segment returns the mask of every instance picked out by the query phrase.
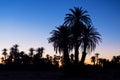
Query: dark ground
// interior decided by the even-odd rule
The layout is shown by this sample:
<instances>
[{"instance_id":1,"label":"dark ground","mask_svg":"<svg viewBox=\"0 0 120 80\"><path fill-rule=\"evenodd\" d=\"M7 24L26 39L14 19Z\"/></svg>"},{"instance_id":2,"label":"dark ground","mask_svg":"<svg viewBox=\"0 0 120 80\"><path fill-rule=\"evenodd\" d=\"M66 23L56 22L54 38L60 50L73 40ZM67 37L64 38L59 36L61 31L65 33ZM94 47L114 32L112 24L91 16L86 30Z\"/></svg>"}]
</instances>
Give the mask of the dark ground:
<instances>
[{"instance_id":1,"label":"dark ground","mask_svg":"<svg viewBox=\"0 0 120 80\"><path fill-rule=\"evenodd\" d=\"M37 69L39 67L34 68L36 69L30 70L33 68L31 66L31 68L27 70L24 68L25 69L20 69L21 66L17 67L19 66L12 67L12 69L10 68L11 69L7 68L2 68L6 66L2 66L0 69L0 80L120 80L120 67L106 68L103 69L103 68L87 66L86 67L77 69L76 67L69 68L65 68L64 71L59 69L53 69L49 67L49 69L47 68L42 68L38 70ZM77 76L76 74L77 72Z\"/></svg>"}]
</instances>

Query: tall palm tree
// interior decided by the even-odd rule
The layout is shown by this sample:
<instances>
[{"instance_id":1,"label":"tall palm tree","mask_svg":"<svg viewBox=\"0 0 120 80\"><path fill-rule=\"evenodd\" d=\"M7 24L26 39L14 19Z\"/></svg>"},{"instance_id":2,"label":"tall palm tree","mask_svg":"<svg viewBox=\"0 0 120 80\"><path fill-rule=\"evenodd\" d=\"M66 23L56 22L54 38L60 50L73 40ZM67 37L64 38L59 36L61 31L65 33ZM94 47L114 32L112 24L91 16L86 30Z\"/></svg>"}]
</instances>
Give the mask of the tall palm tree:
<instances>
[{"instance_id":1,"label":"tall palm tree","mask_svg":"<svg viewBox=\"0 0 120 80\"><path fill-rule=\"evenodd\" d=\"M89 17L88 12L81 7L82 8L74 7L74 9L70 9L71 13L67 14L66 15L65 20L64 18L65 22L63 23L71 27L72 37L72 41L74 46L75 52L75 63L78 63L79 59L79 51L80 43L81 35L85 26L87 26L91 24L91 19Z\"/></svg>"},{"instance_id":2,"label":"tall palm tree","mask_svg":"<svg viewBox=\"0 0 120 80\"><path fill-rule=\"evenodd\" d=\"M97 32L95 28L93 26L89 26L85 28L84 27L84 31L82 35L81 39L80 43L81 41L81 46L82 50L83 50L81 59L81 63L84 64L84 63L87 53L92 52L94 50L95 50L97 44L99 44L99 40L101 43L101 36L100 38L101 34L100 36L99 32Z\"/></svg>"},{"instance_id":3,"label":"tall palm tree","mask_svg":"<svg viewBox=\"0 0 120 80\"><path fill-rule=\"evenodd\" d=\"M72 48L70 44L71 40L70 42L71 38L70 40L70 28L64 25L60 25L62 26L57 27L56 26L57 30L54 30L50 33L53 35L49 38L48 42L49 40L49 43L53 43L54 50L57 52L55 53L60 52L58 53L63 53L64 62L65 64L69 64L70 61L69 56L69 52Z\"/></svg>"}]
</instances>

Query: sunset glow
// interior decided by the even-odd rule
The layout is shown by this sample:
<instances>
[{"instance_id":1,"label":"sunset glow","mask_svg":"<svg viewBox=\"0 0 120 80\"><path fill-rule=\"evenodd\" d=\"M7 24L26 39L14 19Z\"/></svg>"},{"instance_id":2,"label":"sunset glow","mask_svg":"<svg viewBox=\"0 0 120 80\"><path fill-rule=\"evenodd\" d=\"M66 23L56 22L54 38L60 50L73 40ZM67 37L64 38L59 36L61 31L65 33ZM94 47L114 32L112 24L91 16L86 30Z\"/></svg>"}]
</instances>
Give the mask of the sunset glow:
<instances>
[{"instance_id":1,"label":"sunset glow","mask_svg":"<svg viewBox=\"0 0 120 80\"><path fill-rule=\"evenodd\" d=\"M61 25L64 21L65 14L69 13L69 9L74 7L75 6L82 7L86 10L87 10L90 15L90 17L92 20L93 24L97 30L102 36L102 43L100 43L97 47L95 51L87 55L86 63L90 63L90 60L91 56L95 55L95 53L99 53L100 54L99 57L110 59L115 55L120 55L120 36L119 38L120 30L119 24L120 18L120 1L118 0L58 0L60 1L54 0L7 0L0 0L0 58L2 55L1 56L3 47L4 48L8 49L8 53L9 52L11 47L15 44L17 44L19 45L18 49L21 51L25 51L25 53L28 53L29 48L34 48L43 47L45 48L43 56L44 55L48 54L52 56L55 54L52 44L50 44L48 43L48 39L51 35L50 32L56 28L54 27ZM80 54L80 59L81 57L81 52Z\"/></svg>"}]
</instances>

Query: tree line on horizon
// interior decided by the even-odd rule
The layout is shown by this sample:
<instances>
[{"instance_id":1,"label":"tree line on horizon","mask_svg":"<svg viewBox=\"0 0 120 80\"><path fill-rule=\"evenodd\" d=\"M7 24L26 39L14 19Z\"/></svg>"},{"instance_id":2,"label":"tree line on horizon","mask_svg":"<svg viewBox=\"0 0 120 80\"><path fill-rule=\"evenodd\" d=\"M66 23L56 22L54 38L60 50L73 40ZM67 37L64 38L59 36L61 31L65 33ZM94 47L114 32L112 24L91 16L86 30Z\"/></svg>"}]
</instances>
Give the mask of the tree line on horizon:
<instances>
[{"instance_id":1,"label":"tree line on horizon","mask_svg":"<svg viewBox=\"0 0 120 80\"><path fill-rule=\"evenodd\" d=\"M58 27L57 26L55 31L54 29L51 33L52 34L50 38L48 40L49 43L52 43L55 51L63 54L63 65L67 65L70 64L70 52L74 50L73 56L72 54L71 56L73 60L74 58L74 62L72 63L78 64L79 62L83 65L87 54L95 50L97 43L98 45L100 41L101 43L101 36L94 26L93 27L92 21L89 16L88 11L85 10L81 7L73 7L75 8L71 9L70 10L71 13L66 14L63 24ZM17 52L18 53L17 45L16 45L12 47L8 58L9 63L13 62L12 61L13 59L14 63L19 63L15 61L18 61L19 59ZM36 57L41 57L42 53L42 52L44 49L43 47L41 50L41 48L37 50L37 54L33 56ZM80 49L82 50L82 54L81 61L79 61L79 53ZM31 54L28 56L32 57L33 55L33 49L30 50ZM19 53L19 56L23 56L24 52L23 51ZM6 55L6 49L2 50L4 51L3 54ZM7 57L5 55L5 62ZM24 59L27 59L27 55L26 58ZM25 58L25 55L24 56Z\"/></svg>"},{"instance_id":2,"label":"tree line on horizon","mask_svg":"<svg viewBox=\"0 0 120 80\"><path fill-rule=\"evenodd\" d=\"M16 43L15 45L12 45L14 46L10 48L10 52L8 53L6 48L3 49L2 52L3 50L2 55L5 56L1 58L1 62L5 64L36 64L47 63L53 65L57 65L55 66L59 67L62 66L64 63L63 56L56 56L58 55L51 56L48 54L46 54L46 57L43 57L44 48L42 47L38 48L35 50L34 48L30 48L29 51L29 53L25 53L24 51L19 51L18 46ZM99 58L100 53L99 55L99 53L95 53L95 56L92 56L91 59L91 63L93 63L93 65L98 65L102 67L106 65L107 64L112 64L110 63L114 64L112 63L116 64L120 64L120 55L116 56L113 56L111 60L104 58ZM73 63L73 65L75 61L74 57L74 54L71 54L69 55L70 59L70 63ZM59 66L59 62L61 65Z\"/></svg>"},{"instance_id":3,"label":"tree line on horizon","mask_svg":"<svg viewBox=\"0 0 120 80\"><path fill-rule=\"evenodd\" d=\"M39 66L40 65L45 67L50 66L56 66L57 68L62 66L63 64L63 56L56 55L52 56L51 56L48 54L47 53L45 57L43 57L44 49L44 47L40 47L36 49L32 48L29 49L29 53L25 53L24 51L20 51L18 47L20 46L18 44L14 44L16 45L13 45L13 47L11 47L9 52L8 53L8 49L4 48L2 51L2 55L3 55L1 58L1 60L2 64L9 65L34 65L34 64ZM70 55L71 59L70 57L70 62L73 63L74 61L74 55L72 54Z\"/></svg>"},{"instance_id":4,"label":"tree line on horizon","mask_svg":"<svg viewBox=\"0 0 120 80\"><path fill-rule=\"evenodd\" d=\"M42 60L42 57L44 49L43 47L38 48L35 50L34 48L30 48L29 51L29 53L27 54L23 51L19 51L18 46L16 43L15 45L12 45L14 46L10 48L10 52L8 53L7 54L7 49L5 48L1 51L3 51L2 54L3 55L5 56L1 58L1 62L3 62L5 64L29 64L36 63L37 64L38 63L41 58ZM34 54L34 51L36 51L36 54Z\"/></svg>"},{"instance_id":5,"label":"tree line on horizon","mask_svg":"<svg viewBox=\"0 0 120 80\"><path fill-rule=\"evenodd\" d=\"M96 47L99 42L101 42L101 36L94 26L93 25L89 15L88 12L81 7L73 7L75 8L71 9L70 10L71 13L66 14L63 24L55 28L57 29L53 30L52 29L51 36L48 40L48 42L53 44L54 50L57 54L58 51L61 55L62 52L62 56L58 56L54 55L53 57L48 54L47 53L46 58L43 58L42 56L44 49L45 48L41 47L35 50L34 48L30 48L29 51L29 52L27 55L24 51L20 51L18 50L18 46L17 44L13 46L10 50L9 54L7 53L7 49L5 48L3 49L3 53L1 53L5 56L1 58L1 61L6 64L39 64L43 62L47 62L50 64L54 64L58 65L60 61L60 63L64 66L64 65L68 65L72 63L75 64L80 64L84 65L85 59L87 54L93 51ZM96 64L103 65L103 62L107 62L109 61L98 57L99 54L94 54L97 56L93 56L91 57L91 61L94 65ZM119 57L115 58L117 57L114 56L113 62L117 62L116 61L120 62ZM81 59L79 62L79 53L80 49L82 53ZM72 54L69 53L73 52L74 50L74 53Z\"/></svg>"},{"instance_id":6,"label":"tree line on horizon","mask_svg":"<svg viewBox=\"0 0 120 80\"><path fill-rule=\"evenodd\" d=\"M95 55L91 57L91 63L94 65L99 65L103 67L107 65L110 65L110 63L113 67L115 64L120 64L120 55L116 56L113 56L111 60L104 58L99 58L100 53L99 55L99 53L95 53ZM112 65L112 64L113 64L114 65Z\"/></svg>"}]
</instances>

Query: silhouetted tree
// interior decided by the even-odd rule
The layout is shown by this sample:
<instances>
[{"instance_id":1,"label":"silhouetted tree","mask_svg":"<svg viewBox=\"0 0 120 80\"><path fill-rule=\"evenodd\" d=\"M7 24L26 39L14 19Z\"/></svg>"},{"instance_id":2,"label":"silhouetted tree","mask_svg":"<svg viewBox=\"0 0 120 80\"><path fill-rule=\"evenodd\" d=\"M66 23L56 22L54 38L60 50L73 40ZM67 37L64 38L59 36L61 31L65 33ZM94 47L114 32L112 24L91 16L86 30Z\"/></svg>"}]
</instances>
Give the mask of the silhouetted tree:
<instances>
[{"instance_id":1,"label":"silhouetted tree","mask_svg":"<svg viewBox=\"0 0 120 80\"><path fill-rule=\"evenodd\" d=\"M48 54L47 53L46 58L49 62L50 58L50 55Z\"/></svg>"},{"instance_id":2,"label":"silhouetted tree","mask_svg":"<svg viewBox=\"0 0 120 80\"><path fill-rule=\"evenodd\" d=\"M32 57L33 57L34 53L34 48L30 48L29 51L30 51L29 56Z\"/></svg>"},{"instance_id":3,"label":"silhouetted tree","mask_svg":"<svg viewBox=\"0 0 120 80\"><path fill-rule=\"evenodd\" d=\"M10 64L14 63L14 48L12 47L11 46L9 55L8 60L8 64Z\"/></svg>"},{"instance_id":4,"label":"silhouetted tree","mask_svg":"<svg viewBox=\"0 0 120 80\"><path fill-rule=\"evenodd\" d=\"M82 50L83 50L81 59L81 63L84 64L85 58L87 54L88 53L92 51L96 48L96 44L99 44L99 41L101 41L100 35L101 36L99 33L100 32L97 32L95 28L93 26L89 26L85 28L84 29L84 33L83 31L82 37L80 43L81 41L81 46Z\"/></svg>"},{"instance_id":5,"label":"silhouetted tree","mask_svg":"<svg viewBox=\"0 0 120 80\"><path fill-rule=\"evenodd\" d=\"M75 63L77 64L79 60L79 50L81 38L82 36L81 37L84 27L91 24L91 19L89 17L88 12L81 7L82 8L74 7L74 9L70 9L71 13L67 14L66 15L65 19L63 20L65 20L64 24L69 25L71 27L72 37L72 42L74 46L75 52Z\"/></svg>"},{"instance_id":6,"label":"silhouetted tree","mask_svg":"<svg viewBox=\"0 0 120 80\"><path fill-rule=\"evenodd\" d=\"M91 57L91 61L95 66L95 62L96 60L95 56L93 56Z\"/></svg>"},{"instance_id":7,"label":"silhouetted tree","mask_svg":"<svg viewBox=\"0 0 120 80\"><path fill-rule=\"evenodd\" d=\"M1 57L1 62L4 63L5 59L4 61L4 57Z\"/></svg>"},{"instance_id":8,"label":"silhouetted tree","mask_svg":"<svg viewBox=\"0 0 120 80\"><path fill-rule=\"evenodd\" d=\"M19 63L22 64L24 63L24 58L25 52L23 51L22 50L19 54Z\"/></svg>"},{"instance_id":9,"label":"silhouetted tree","mask_svg":"<svg viewBox=\"0 0 120 80\"><path fill-rule=\"evenodd\" d=\"M28 55L24 53L23 60L23 64L30 64L30 59Z\"/></svg>"},{"instance_id":10,"label":"silhouetted tree","mask_svg":"<svg viewBox=\"0 0 120 80\"><path fill-rule=\"evenodd\" d=\"M114 63L120 63L120 56L113 56L112 61Z\"/></svg>"},{"instance_id":11,"label":"silhouetted tree","mask_svg":"<svg viewBox=\"0 0 120 80\"><path fill-rule=\"evenodd\" d=\"M101 55L99 53L95 53L96 59L96 64L99 64L98 60L98 56Z\"/></svg>"},{"instance_id":12,"label":"silhouetted tree","mask_svg":"<svg viewBox=\"0 0 120 80\"><path fill-rule=\"evenodd\" d=\"M38 55L39 55L39 56L41 59L43 55L44 47L40 47L42 48L39 48L36 50Z\"/></svg>"},{"instance_id":13,"label":"silhouetted tree","mask_svg":"<svg viewBox=\"0 0 120 80\"><path fill-rule=\"evenodd\" d=\"M30 48L29 51L30 62L32 65L33 61L34 51L34 48Z\"/></svg>"},{"instance_id":14,"label":"silhouetted tree","mask_svg":"<svg viewBox=\"0 0 120 80\"><path fill-rule=\"evenodd\" d=\"M34 63L37 64L42 64L44 62L44 58L43 60L42 57L44 49L43 47L39 47L41 48L37 48L36 52L37 52L34 56Z\"/></svg>"},{"instance_id":15,"label":"silhouetted tree","mask_svg":"<svg viewBox=\"0 0 120 80\"><path fill-rule=\"evenodd\" d=\"M14 50L14 52L18 53L19 52L18 47L19 47L16 43L14 46L13 44Z\"/></svg>"},{"instance_id":16,"label":"silhouetted tree","mask_svg":"<svg viewBox=\"0 0 120 80\"><path fill-rule=\"evenodd\" d=\"M12 52L14 61L15 64L19 64L19 54L18 45L16 43L15 45L13 45L12 49L13 49L12 51L13 53Z\"/></svg>"},{"instance_id":17,"label":"silhouetted tree","mask_svg":"<svg viewBox=\"0 0 120 80\"><path fill-rule=\"evenodd\" d=\"M59 63L56 55L54 55L53 60L53 65L54 65L58 67L59 65Z\"/></svg>"},{"instance_id":18,"label":"silhouetted tree","mask_svg":"<svg viewBox=\"0 0 120 80\"><path fill-rule=\"evenodd\" d=\"M72 54L70 55L71 61L73 64L74 62L74 54Z\"/></svg>"},{"instance_id":19,"label":"silhouetted tree","mask_svg":"<svg viewBox=\"0 0 120 80\"><path fill-rule=\"evenodd\" d=\"M103 66L104 59L100 58L98 58L98 61L99 65Z\"/></svg>"},{"instance_id":20,"label":"silhouetted tree","mask_svg":"<svg viewBox=\"0 0 120 80\"><path fill-rule=\"evenodd\" d=\"M2 53L4 56L4 61L6 64L7 56L7 49L5 47L2 51L4 52Z\"/></svg>"},{"instance_id":21,"label":"silhouetted tree","mask_svg":"<svg viewBox=\"0 0 120 80\"><path fill-rule=\"evenodd\" d=\"M51 57L50 55L49 59L52 64L53 59L52 55Z\"/></svg>"},{"instance_id":22,"label":"silhouetted tree","mask_svg":"<svg viewBox=\"0 0 120 80\"><path fill-rule=\"evenodd\" d=\"M64 61L65 64L69 64L70 61L69 56L69 51L72 49L70 43L71 45L70 41L71 43L70 39L71 41L70 36L70 28L64 25L60 25L62 26L57 27L56 26L57 30L53 30L51 33L52 35L49 39L49 43L53 43L54 50L55 50L57 54L58 50L60 54L62 51L63 55Z\"/></svg>"}]
</instances>

